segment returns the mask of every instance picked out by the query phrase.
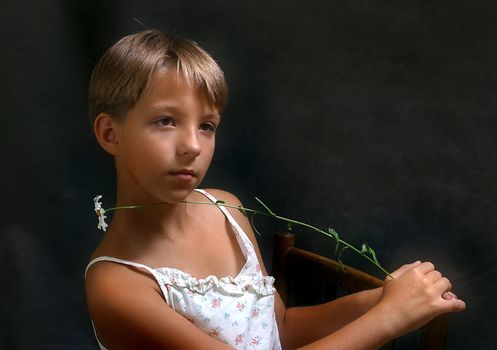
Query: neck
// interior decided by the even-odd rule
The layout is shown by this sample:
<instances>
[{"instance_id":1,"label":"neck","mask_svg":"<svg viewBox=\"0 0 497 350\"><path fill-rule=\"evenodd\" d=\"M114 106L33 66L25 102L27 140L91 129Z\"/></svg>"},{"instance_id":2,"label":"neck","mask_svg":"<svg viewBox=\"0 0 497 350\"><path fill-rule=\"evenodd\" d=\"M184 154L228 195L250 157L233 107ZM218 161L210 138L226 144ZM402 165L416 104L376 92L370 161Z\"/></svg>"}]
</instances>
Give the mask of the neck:
<instances>
[{"instance_id":1,"label":"neck","mask_svg":"<svg viewBox=\"0 0 497 350\"><path fill-rule=\"evenodd\" d=\"M145 208L140 208L120 209L115 211L112 220L109 232L122 238L130 239L134 241L138 240L143 241L152 241L157 238L174 239L176 233L188 231L185 229L190 219L190 215L187 204L180 202L172 203L162 202L152 199L135 199L139 197L118 193L116 202L116 206L139 205Z\"/></svg>"}]
</instances>

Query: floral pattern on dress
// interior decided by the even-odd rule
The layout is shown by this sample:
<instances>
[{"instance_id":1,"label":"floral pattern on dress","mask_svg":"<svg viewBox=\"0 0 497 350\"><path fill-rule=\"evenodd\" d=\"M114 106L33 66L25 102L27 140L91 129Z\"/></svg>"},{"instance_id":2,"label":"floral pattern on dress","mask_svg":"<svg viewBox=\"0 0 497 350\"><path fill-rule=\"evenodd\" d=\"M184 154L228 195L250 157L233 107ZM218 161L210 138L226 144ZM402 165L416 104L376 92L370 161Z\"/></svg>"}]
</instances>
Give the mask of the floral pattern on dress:
<instances>
[{"instance_id":1,"label":"floral pattern on dress","mask_svg":"<svg viewBox=\"0 0 497 350\"><path fill-rule=\"evenodd\" d=\"M244 338L244 334L240 334L236 336L235 341L235 345L239 345L243 343Z\"/></svg>"},{"instance_id":2,"label":"floral pattern on dress","mask_svg":"<svg viewBox=\"0 0 497 350\"><path fill-rule=\"evenodd\" d=\"M246 303L238 302L236 306L236 307L238 310L239 311L243 311L245 309L246 305Z\"/></svg>"},{"instance_id":3,"label":"floral pattern on dress","mask_svg":"<svg viewBox=\"0 0 497 350\"><path fill-rule=\"evenodd\" d=\"M252 243L245 233L225 208L218 206L231 224L241 249L246 259L245 265L236 277L228 276L220 278L214 275L200 279L180 270L173 268L156 268L144 267L157 281L162 291L166 303L174 310L186 318L205 333L238 350L255 348L264 350L268 349L281 350L281 346L274 311L275 295L274 278L262 275L261 268ZM121 263L143 267L144 265L118 259ZM204 191L196 190L206 195L212 202L217 200Z\"/></svg>"},{"instance_id":4,"label":"floral pattern on dress","mask_svg":"<svg viewBox=\"0 0 497 350\"><path fill-rule=\"evenodd\" d=\"M261 337L257 336L253 338L252 339L250 343L251 346L259 346L261 342Z\"/></svg>"},{"instance_id":5,"label":"floral pattern on dress","mask_svg":"<svg viewBox=\"0 0 497 350\"><path fill-rule=\"evenodd\" d=\"M209 334L213 337L216 337L220 335L221 331L222 331L220 327L217 327L212 329L211 330Z\"/></svg>"},{"instance_id":6,"label":"floral pattern on dress","mask_svg":"<svg viewBox=\"0 0 497 350\"><path fill-rule=\"evenodd\" d=\"M217 298L213 300L212 300L211 304L212 308L219 308L221 305L221 298Z\"/></svg>"}]
</instances>

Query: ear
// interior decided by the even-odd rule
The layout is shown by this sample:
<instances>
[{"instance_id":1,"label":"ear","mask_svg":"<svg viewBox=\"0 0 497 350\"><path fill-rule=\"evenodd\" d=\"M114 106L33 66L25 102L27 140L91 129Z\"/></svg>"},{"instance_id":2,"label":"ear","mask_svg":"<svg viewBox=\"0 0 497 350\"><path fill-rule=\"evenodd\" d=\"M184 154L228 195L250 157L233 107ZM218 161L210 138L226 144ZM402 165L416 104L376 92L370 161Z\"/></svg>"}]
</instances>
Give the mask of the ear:
<instances>
[{"instance_id":1,"label":"ear","mask_svg":"<svg viewBox=\"0 0 497 350\"><path fill-rule=\"evenodd\" d=\"M112 155L115 156L119 154L119 131L120 123L112 118L109 114L101 113L96 118L93 125L95 135L98 141L102 148Z\"/></svg>"}]
</instances>

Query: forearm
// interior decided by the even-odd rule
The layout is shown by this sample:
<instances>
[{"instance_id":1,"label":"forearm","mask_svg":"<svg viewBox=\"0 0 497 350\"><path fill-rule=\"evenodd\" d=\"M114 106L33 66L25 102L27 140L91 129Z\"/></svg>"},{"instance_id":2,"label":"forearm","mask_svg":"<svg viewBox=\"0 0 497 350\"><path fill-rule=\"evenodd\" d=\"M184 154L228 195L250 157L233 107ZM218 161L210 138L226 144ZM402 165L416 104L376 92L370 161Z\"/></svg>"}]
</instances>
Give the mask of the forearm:
<instances>
[{"instance_id":1,"label":"forearm","mask_svg":"<svg viewBox=\"0 0 497 350\"><path fill-rule=\"evenodd\" d=\"M375 306L380 301L382 290L379 288L373 290L365 291L349 295L324 304L314 306L287 308L280 330L285 347L289 349L296 348L311 343L332 333L345 326L365 313Z\"/></svg>"},{"instance_id":2,"label":"forearm","mask_svg":"<svg viewBox=\"0 0 497 350\"><path fill-rule=\"evenodd\" d=\"M331 349L338 350L370 350L377 349L395 337L396 333L389 317L389 313L378 307L375 307L366 313L329 335L298 349L304 350L327 350Z\"/></svg>"},{"instance_id":3,"label":"forearm","mask_svg":"<svg viewBox=\"0 0 497 350\"><path fill-rule=\"evenodd\" d=\"M285 349L294 349L300 347L307 350L336 349L349 349L361 350L376 349L392 339L407 333L420 327L436 316L448 312L461 311L465 309L465 303L454 296L447 298L442 297L452 286L449 280L436 271L432 263L419 261L404 266L392 273L393 279L387 280L382 289L357 294L313 308L300 308L290 309L284 314L280 323ZM312 317L311 312L317 313ZM323 334L328 334L320 339Z\"/></svg>"}]
</instances>

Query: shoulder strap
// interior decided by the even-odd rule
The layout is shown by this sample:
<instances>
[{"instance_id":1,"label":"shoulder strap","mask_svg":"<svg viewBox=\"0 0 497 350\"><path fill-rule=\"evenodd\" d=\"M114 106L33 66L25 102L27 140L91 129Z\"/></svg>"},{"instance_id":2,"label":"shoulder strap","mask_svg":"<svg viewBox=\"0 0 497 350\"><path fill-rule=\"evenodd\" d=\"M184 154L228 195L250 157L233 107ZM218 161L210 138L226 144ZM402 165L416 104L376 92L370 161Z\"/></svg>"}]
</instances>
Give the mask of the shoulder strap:
<instances>
[{"instance_id":1,"label":"shoulder strap","mask_svg":"<svg viewBox=\"0 0 497 350\"><path fill-rule=\"evenodd\" d=\"M227 209L228 208L221 205L216 205L224 214L232 226L241 249L246 258L246 263L242 270L243 271L255 269L255 273L262 275L260 269L257 269L257 265L261 264L255 250L254 243L250 239L245 232L233 217ZM196 189L197 192L201 193L214 203L216 203L217 199L209 193L204 190Z\"/></svg>"},{"instance_id":2,"label":"shoulder strap","mask_svg":"<svg viewBox=\"0 0 497 350\"><path fill-rule=\"evenodd\" d=\"M100 256L90 261L85 270L85 278L90 267L95 264L101 261L108 261L122 264L135 267L146 271L152 275L156 280L165 298L166 302L168 302L168 295L165 290L164 286L162 282L158 277L153 269L146 265L130 261L109 256ZM109 350L101 343L92 320L92 326L94 333L96 339L101 350Z\"/></svg>"},{"instance_id":3,"label":"shoulder strap","mask_svg":"<svg viewBox=\"0 0 497 350\"><path fill-rule=\"evenodd\" d=\"M153 276L157 282L161 290L166 302L171 305L169 301L169 294L167 289L163 281L155 270L148 266L140 263L135 262L113 257L109 256L100 256L90 261L85 270L85 278L90 267L95 264L102 261L107 261L126 265L134 267L138 269L144 270Z\"/></svg>"},{"instance_id":4,"label":"shoulder strap","mask_svg":"<svg viewBox=\"0 0 497 350\"><path fill-rule=\"evenodd\" d=\"M221 210L228 220L233 227L234 227L236 231L244 236L246 236L245 232L243 230L227 209L227 208L221 205L217 205L217 207ZM194 190L202 194L208 198L208 199L214 203L216 203L217 199L212 195L204 190L200 189L196 189Z\"/></svg>"}]
</instances>

